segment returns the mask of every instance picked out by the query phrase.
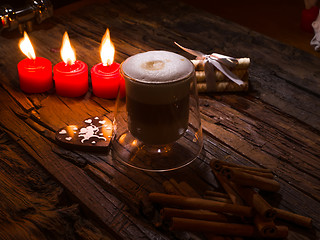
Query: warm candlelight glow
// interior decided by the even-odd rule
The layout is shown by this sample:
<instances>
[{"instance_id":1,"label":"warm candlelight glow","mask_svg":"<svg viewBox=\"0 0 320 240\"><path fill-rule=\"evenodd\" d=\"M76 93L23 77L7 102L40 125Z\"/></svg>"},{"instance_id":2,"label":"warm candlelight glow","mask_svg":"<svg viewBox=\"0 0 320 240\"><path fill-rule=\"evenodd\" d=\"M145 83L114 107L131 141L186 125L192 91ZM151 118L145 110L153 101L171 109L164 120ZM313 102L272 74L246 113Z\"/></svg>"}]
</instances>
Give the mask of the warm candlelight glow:
<instances>
[{"instance_id":1,"label":"warm candlelight glow","mask_svg":"<svg viewBox=\"0 0 320 240\"><path fill-rule=\"evenodd\" d=\"M107 118L105 116L103 121L105 122L102 127L102 132L104 137L107 138L111 138L112 136L113 129L112 128L112 124L110 120Z\"/></svg>"},{"instance_id":2,"label":"warm candlelight glow","mask_svg":"<svg viewBox=\"0 0 320 240\"><path fill-rule=\"evenodd\" d=\"M132 141L132 145L135 146L137 146L138 141L136 139Z\"/></svg>"},{"instance_id":3,"label":"warm candlelight glow","mask_svg":"<svg viewBox=\"0 0 320 240\"><path fill-rule=\"evenodd\" d=\"M77 125L68 125L66 128L68 135L68 136L73 138L75 133L77 133L78 128Z\"/></svg>"},{"instance_id":4,"label":"warm candlelight glow","mask_svg":"<svg viewBox=\"0 0 320 240\"><path fill-rule=\"evenodd\" d=\"M111 42L109 29L107 29L105 34L102 39L100 51L101 60L104 66L105 65L110 65L113 63L114 59L115 49L113 43Z\"/></svg>"},{"instance_id":5,"label":"warm candlelight glow","mask_svg":"<svg viewBox=\"0 0 320 240\"><path fill-rule=\"evenodd\" d=\"M24 32L24 38L20 40L19 45L19 46L21 50L29 59L33 59L33 61L36 57L34 49L28 36L26 32Z\"/></svg>"},{"instance_id":6,"label":"warm candlelight glow","mask_svg":"<svg viewBox=\"0 0 320 240\"><path fill-rule=\"evenodd\" d=\"M120 136L122 137L119 138L119 143L122 144L123 144L127 135L128 134L124 134Z\"/></svg>"},{"instance_id":7,"label":"warm candlelight glow","mask_svg":"<svg viewBox=\"0 0 320 240\"><path fill-rule=\"evenodd\" d=\"M74 64L74 63L76 60L75 52L70 43L69 37L66 31L63 36L63 38L61 50L61 57L64 62L65 63L70 65Z\"/></svg>"}]
</instances>

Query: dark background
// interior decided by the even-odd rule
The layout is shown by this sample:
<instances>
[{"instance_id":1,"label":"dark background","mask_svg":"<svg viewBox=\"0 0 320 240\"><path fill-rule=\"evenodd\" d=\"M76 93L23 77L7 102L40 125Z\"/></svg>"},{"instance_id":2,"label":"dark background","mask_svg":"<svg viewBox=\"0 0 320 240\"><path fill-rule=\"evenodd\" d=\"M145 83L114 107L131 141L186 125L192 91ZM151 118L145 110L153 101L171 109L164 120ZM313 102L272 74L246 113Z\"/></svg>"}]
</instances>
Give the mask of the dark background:
<instances>
[{"instance_id":1,"label":"dark background","mask_svg":"<svg viewBox=\"0 0 320 240\"><path fill-rule=\"evenodd\" d=\"M266 1L246 0L242 1L234 0L196 0L180 0L188 3L196 8L210 12L221 17L235 22L248 28L266 35L287 44L308 52L320 58L320 53L315 51L310 45L310 42L314 34L302 30L300 25L302 12L305 8L303 0L270 0ZM51 0L55 10L62 8L67 5L83 6L87 4L89 5L95 2L109 2L105 0ZM0 6L4 4L8 4L15 8L25 5L27 1L21 0L0 0Z\"/></svg>"}]
</instances>

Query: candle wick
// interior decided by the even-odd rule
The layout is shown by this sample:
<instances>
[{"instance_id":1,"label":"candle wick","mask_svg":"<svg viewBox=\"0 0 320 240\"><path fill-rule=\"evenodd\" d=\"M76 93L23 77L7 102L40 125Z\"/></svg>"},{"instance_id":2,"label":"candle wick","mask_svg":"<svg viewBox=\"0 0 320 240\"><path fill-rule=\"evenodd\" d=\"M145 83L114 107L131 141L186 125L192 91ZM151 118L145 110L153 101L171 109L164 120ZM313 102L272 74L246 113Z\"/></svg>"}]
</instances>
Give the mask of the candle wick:
<instances>
[{"instance_id":1,"label":"candle wick","mask_svg":"<svg viewBox=\"0 0 320 240\"><path fill-rule=\"evenodd\" d=\"M28 58L35 61L35 57L34 59L31 53L28 53L27 56Z\"/></svg>"}]
</instances>

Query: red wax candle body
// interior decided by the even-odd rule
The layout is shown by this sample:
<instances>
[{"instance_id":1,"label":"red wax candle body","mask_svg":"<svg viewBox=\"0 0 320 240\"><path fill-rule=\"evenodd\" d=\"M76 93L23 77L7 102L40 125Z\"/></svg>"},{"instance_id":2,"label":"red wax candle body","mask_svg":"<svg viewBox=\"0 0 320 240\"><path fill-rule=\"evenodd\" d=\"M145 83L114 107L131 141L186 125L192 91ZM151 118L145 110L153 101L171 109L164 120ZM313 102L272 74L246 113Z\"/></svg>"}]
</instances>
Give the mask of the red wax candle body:
<instances>
[{"instance_id":1,"label":"red wax candle body","mask_svg":"<svg viewBox=\"0 0 320 240\"><path fill-rule=\"evenodd\" d=\"M84 95L88 90L88 68L86 64L82 61L76 60L74 63L70 65L63 62L60 62L54 66L53 71L56 91L58 95L68 97L78 97Z\"/></svg>"},{"instance_id":2,"label":"red wax candle body","mask_svg":"<svg viewBox=\"0 0 320 240\"><path fill-rule=\"evenodd\" d=\"M123 78L120 74L119 70L120 68L120 64L114 62L110 65L104 65L100 63L92 67L91 72L91 77L93 93L98 97L110 99L113 99L117 97L119 89L120 91L120 97L124 97L125 95L125 83Z\"/></svg>"},{"instance_id":3,"label":"red wax candle body","mask_svg":"<svg viewBox=\"0 0 320 240\"><path fill-rule=\"evenodd\" d=\"M27 93L39 93L47 91L51 89L53 85L52 80L52 64L48 59L40 57L36 57L35 59L31 59L27 58L23 60L18 63L18 70L20 86L21 90Z\"/></svg>"},{"instance_id":4,"label":"red wax candle body","mask_svg":"<svg viewBox=\"0 0 320 240\"><path fill-rule=\"evenodd\" d=\"M316 20L319 13L319 7L315 6L314 6L309 9L305 9L302 11L301 20L301 28L305 31L312 33L314 33L314 30L312 26L312 23Z\"/></svg>"}]
</instances>

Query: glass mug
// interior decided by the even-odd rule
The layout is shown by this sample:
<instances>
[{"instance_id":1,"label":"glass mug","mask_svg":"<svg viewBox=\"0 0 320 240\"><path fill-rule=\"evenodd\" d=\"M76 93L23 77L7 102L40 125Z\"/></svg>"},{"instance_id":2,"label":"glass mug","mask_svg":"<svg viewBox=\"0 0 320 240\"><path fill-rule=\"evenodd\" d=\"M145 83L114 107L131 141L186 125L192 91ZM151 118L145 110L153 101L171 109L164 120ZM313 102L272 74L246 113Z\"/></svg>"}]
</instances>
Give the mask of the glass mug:
<instances>
[{"instance_id":1,"label":"glass mug","mask_svg":"<svg viewBox=\"0 0 320 240\"><path fill-rule=\"evenodd\" d=\"M112 148L113 155L117 160L135 168L148 171L167 171L177 169L191 163L199 155L203 144L201 124L194 68L193 64L189 60L182 56L172 52L164 51L151 51L131 56L121 64L120 71L125 80L126 90L126 103L122 100L118 99L116 104L115 125L116 130Z\"/></svg>"}]
</instances>

